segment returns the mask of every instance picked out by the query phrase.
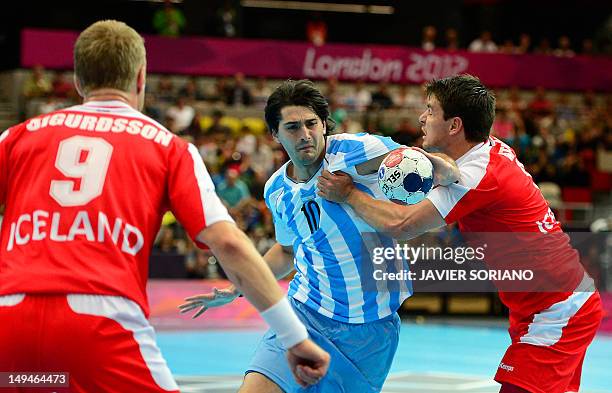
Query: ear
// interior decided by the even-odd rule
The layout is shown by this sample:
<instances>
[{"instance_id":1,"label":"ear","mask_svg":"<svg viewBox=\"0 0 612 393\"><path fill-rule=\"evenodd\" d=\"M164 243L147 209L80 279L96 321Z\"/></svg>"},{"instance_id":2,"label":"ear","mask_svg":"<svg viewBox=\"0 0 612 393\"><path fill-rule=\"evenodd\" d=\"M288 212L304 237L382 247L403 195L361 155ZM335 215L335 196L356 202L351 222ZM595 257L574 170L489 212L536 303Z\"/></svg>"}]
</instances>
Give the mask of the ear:
<instances>
[{"instance_id":1,"label":"ear","mask_svg":"<svg viewBox=\"0 0 612 393\"><path fill-rule=\"evenodd\" d=\"M73 80L75 88L80 97L82 97L84 98L85 96L79 81L75 74L73 74Z\"/></svg>"},{"instance_id":2,"label":"ear","mask_svg":"<svg viewBox=\"0 0 612 393\"><path fill-rule=\"evenodd\" d=\"M139 70L138 72L136 84L137 93L139 93L145 89L146 81L146 65L143 65Z\"/></svg>"},{"instance_id":3,"label":"ear","mask_svg":"<svg viewBox=\"0 0 612 393\"><path fill-rule=\"evenodd\" d=\"M327 123L325 120L323 123L323 135L326 136L327 134Z\"/></svg>"},{"instance_id":4,"label":"ear","mask_svg":"<svg viewBox=\"0 0 612 393\"><path fill-rule=\"evenodd\" d=\"M454 117L451 122L450 128L449 131L449 135L456 135L463 130L463 123L461 118L459 117Z\"/></svg>"},{"instance_id":5,"label":"ear","mask_svg":"<svg viewBox=\"0 0 612 393\"><path fill-rule=\"evenodd\" d=\"M277 132L272 134L273 139L276 143L280 144L280 142L278 138L278 130Z\"/></svg>"}]
</instances>

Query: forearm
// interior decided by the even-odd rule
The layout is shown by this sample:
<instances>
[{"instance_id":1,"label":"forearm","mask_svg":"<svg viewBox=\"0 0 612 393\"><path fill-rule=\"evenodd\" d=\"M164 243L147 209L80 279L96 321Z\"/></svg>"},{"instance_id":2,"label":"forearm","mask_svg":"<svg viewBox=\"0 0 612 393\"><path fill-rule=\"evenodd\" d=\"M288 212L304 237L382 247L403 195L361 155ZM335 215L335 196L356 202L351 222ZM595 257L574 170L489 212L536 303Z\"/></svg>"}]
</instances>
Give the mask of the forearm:
<instances>
[{"instance_id":1,"label":"forearm","mask_svg":"<svg viewBox=\"0 0 612 393\"><path fill-rule=\"evenodd\" d=\"M388 201L375 199L366 193L354 188L347 198L346 201L361 218L378 231L385 232L394 232L401 231L403 221L400 212L402 206L396 204Z\"/></svg>"},{"instance_id":2,"label":"forearm","mask_svg":"<svg viewBox=\"0 0 612 393\"><path fill-rule=\"evenodd\" d=\"M253 305L260 311L268 309L282 299L284 295L278 285L274 276L249 239L237 228L233 224L225 223L217 223L216 225L223 225L222 236L214 236L214 238L203 239L209 246L219 261L223 269L238 291L246 296Z\"/></svg>"},{"instance_id":3,"label":"forearm","mask_svg":"<svg viewBox=\"0 0 612 393\"><path fill-rule=\"evenodd\" d=\"M277 279L281 279L287 276L293 269L293 264L294 256L292 252L288 252L285 248L278 243L275 243L264 255L263 257L266 262Z\"/></svg>"},{"instance_id":4,"label":"forearm","mask_svg":"<svg viewBox=\"0 0 612 393\"><path fill-rule=\"evenodd\" d=\"M279 243L275 243L264 255L263 258L277 280L286 277L293 269L293 261L294 257L292 252L287 252ZM232 285L226 289L233 291L237 294L241 292L233 285Z\"/></svg>"},{"instance_id":5,"label":"forearm","mask_svg":"<svg viewBox=\"0 0 612 393\"><path fill-rule=\"evenodd\" d=\"M198 235L198 239L206 243L217 257L227 276L254 306L260 313L262 317L276 333L279 340L287 348L291 348L307 339L308 335L306 328L296 315L269 268L246 235L232 223L224 221L213 224Z\"/></svg>"},{"instance_id":6,"label":"forearm","mask_svg":"<svg viewBox=\"0 0 612 393\"><path fill-rule=\"evenodd\" d=\"M427 199L415 205L401 205L387 201L375 199L361 191L354 189L349 195L346 201L362 219L379 231L388 233L394 237L404 239L411 239L433 229L441 227L445 225L445 221L433 204Z\"/></svg>"}]
</instances>

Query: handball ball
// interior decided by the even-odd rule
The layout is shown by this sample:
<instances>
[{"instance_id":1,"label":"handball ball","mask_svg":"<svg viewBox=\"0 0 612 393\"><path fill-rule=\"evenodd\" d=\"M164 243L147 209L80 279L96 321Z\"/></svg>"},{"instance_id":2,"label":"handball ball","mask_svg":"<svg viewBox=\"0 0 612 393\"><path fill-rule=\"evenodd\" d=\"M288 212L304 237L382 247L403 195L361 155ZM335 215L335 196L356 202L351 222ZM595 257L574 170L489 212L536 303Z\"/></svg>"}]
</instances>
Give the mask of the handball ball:
<instances>
[{"instance_id":1,"label":"handball ball","mask_svg":"<svg viewBox=\"0 0 612 393\"><path fill-rule=\"evenodd\" d=\"M379 187L388 199L406 204L415 204L423 200L431 190L433 186L433 166L430 160L422 153L416 150L404 146L393 151L384 159L379 168L378 175L378 179Z\"/></svg>"}]
</instances>

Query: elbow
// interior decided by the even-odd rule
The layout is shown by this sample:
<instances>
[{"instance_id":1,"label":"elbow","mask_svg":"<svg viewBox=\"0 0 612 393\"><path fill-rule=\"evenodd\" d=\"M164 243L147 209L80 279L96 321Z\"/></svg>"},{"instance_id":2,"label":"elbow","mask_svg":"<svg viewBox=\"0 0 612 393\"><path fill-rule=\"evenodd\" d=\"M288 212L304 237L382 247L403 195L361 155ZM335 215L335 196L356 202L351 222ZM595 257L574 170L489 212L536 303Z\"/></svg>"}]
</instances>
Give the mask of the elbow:
<instances>
[{"instance_id":1,"label":"elbow","mask_svg":"<svg viewBox=\"0 0 612 393\"><path fill-rule=\"evenodd\" d=\"M383 230L388 233L395 235L395 237L410 232L414 229L415 223L412 215L409 209L401 208L403 209L396 209L398 210L397 214L393 217L385 221L383 225Z\"/></svg>"},{"instance_id":2,"label":"elbow","mask_svg":"<svg viewBox=\"0 0 612 393\"><path fill-rule=\"evenodd\" d=\"M407 232L411 226L410 221L400 217L394 218L385 222L383 226L383 230L388 233L397 234Z\"/></svg>"},{"instance_id":3,"label":"elbow","mask_svg":"<svg viewBox=\"0 0 612 393\"><path fill-rule=\"evenodd\" d=\"M389 220L382 224L381 230L386 233L395 233L401 230L401 227L399 223L395 220Z\"/></svg>"},{"instance_id":4,"label":"elbow","mask_svg":"<svg viewBox=\"0 0 612 393\"><path fill-rule=\"evenodd\" d=\"M221 238L215 243L214 247L211 248L215 254L222 254L226 255L228 254L233 255L239 250L237 237L232 234L228 234Z\"/></svg>"},{"instance_id":5,"label":"elbow","mask_svg":"<svg viewBox=\"0 0 612 393\"><path fill-rule=\"evenodd\" d=\"M237 264L244 259L245 247L248 240L244 238L236 227L232 225L228 225L223 231L219 231L206 242L225 270L235 270Z\"/></svg>"}]
</instances>

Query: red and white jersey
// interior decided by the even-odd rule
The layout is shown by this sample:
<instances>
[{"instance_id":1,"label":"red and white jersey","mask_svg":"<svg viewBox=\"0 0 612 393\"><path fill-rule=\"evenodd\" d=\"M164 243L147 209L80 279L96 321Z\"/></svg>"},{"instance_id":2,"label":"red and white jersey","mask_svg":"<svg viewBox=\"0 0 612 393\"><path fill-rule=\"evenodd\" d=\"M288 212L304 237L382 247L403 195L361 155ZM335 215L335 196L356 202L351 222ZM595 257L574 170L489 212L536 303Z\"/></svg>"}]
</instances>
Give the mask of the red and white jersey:
<instances>
[{"instance_id":1,"label":"red and white jersey","mask_svg":"<svg viewBox=\"0 0 612 393\"><path fill-rule=\"evenodd\" d=\"M530 175L525 171L524 167L517 159L514 150L498 139L493 137L475 146L456 161L461 173L460 181L448 187L437 187L427 196L448 224L458 221L459 229L463 232L539 232L548 233L560 230L560 224L555 219L546 201Z\"/></svg>"},{"instance_id":2,"label":"red and white jersey","mask_svg":"<svg viewBox=\"0 0 612 393\"><path fill-rule=\"evenodd\" d=\"M501 249L495 257L498 267L513 268L512 264L503 266L509 259L520 264L526 258L532 258L527 263L536 264L561 284L543 291L529 291L522 289L518 292L500 289L500 298L510 310L511 332L514 338L524 335L537 314L552 307L565 304L568 312L575 312L577 305L566 301L575 291L583 291L585 275L578 253L569 245L569 237L563 233L541 192L509 146L493 137L475 146L456 161L461 173L460 181L447 187L437 187L427 196L448 224L457 222L462 233L482 233L481 239L492 239Z\"/></svg>"},{"instance_id":3,"label":"red and white jersey","mask_svg":"<svg viewBox=\"0 0 612 393\"><path fill-rule=\"evenodd\" d=\"M197 149L168 131L163 126L120 101L94 101L33 118L2 133L0 137L0 205L6 205L0 235L0 295L16 293L71 293L117 295L133 300L148 314L146 287L150 251L165 211L171 210L193 240L207 226L222 220L233 221L214 191L214 186Z\"/></svg>"}]
</instances>

